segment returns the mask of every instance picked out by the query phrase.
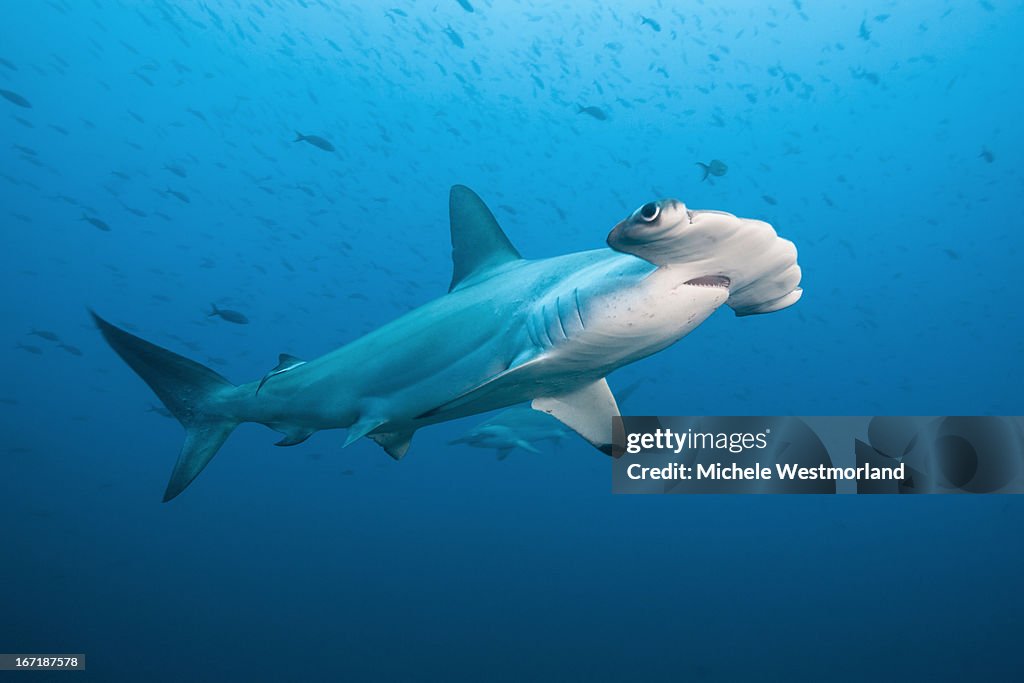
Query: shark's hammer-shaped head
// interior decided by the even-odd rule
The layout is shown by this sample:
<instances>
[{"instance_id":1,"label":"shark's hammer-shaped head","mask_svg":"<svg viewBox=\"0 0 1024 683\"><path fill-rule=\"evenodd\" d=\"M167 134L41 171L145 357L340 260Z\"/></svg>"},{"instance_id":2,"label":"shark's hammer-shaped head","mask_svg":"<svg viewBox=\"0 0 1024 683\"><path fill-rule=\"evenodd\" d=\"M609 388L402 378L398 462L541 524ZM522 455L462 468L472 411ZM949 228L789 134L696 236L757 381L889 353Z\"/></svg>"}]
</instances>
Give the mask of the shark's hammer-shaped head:
<instances>
[{"instance_id":1,"label":"shark's hammer-shaped head","mask_svg":"<svg viewBox=\"0 0 1024 683\"><path fill-rule=\"evenodd\" d=\"M690 210L679 200L665 199L643 205L614 227L606 240L612 249L637 256L659 266L686 269L692 277L688 284L729 288L727 303L740 316L781 310L797 302L803 293L799 286L801 273L794 244L778 236L772 226L763 221L741 218L725 212Z\"/></svg>"}]
</instances>

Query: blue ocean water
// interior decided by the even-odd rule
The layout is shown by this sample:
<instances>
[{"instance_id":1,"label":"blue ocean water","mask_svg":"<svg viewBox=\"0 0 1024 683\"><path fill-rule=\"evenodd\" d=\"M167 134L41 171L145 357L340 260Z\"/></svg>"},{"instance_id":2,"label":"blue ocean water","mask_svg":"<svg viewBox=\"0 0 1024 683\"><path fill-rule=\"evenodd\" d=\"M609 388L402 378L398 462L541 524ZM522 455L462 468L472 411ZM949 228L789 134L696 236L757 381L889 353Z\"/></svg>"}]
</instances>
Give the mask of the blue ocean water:
<instances>
[{"instance_id":1,"label":"blue ocean water","mask_svg":"<svg viewBox=\"0 0 1024 683\"><path fill-rule=\"evenodd\" d=\"M0 652L86 652L89 680L1007 680L1019 678L1023 502L1011 497L611 496L609 460L578 439L497 461L491 451L448 445L483 417L422 429L400 463L365 439L342 451L343 432L322 432L297 448L273 448L278 434L244 424L180 499L159 503L183 434L149 390L103 342L86 309L242 382L263 376L282 352L315 358L446 292L451 273L446 193L457 182L480 192L523 255L540 257L600 247L612 226L644 202L662 197L769 221L799 248L805 298L787 311L739 320L723 309L678 345L611 376L612 389L644 381L625 409L635 415L1019 414L1024 351L1020 305L1022 114L1020 1L630 3L273 1L172 3L51 0L8 6L0 30L0 209L4 227L2 316L8 357L2 389ZM211 302L246 314L247 326L207 316ZM703 179L699 165L725 161L727 173ZM334 152L295 139L296 131L330 141Z\"/></svg>"}]
</instances>

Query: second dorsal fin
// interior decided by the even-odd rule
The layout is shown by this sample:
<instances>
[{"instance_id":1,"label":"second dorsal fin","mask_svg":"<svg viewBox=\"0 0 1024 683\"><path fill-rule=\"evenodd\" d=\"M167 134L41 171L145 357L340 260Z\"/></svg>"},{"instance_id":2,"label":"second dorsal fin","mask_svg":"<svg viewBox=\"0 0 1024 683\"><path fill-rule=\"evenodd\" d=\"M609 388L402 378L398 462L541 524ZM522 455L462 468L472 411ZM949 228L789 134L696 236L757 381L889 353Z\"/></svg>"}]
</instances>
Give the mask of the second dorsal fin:
<instances>
[{"instance_id":1,"label":"second dorsal fin","mask_svg":"<svg viewBox=\"0 0 1024 683\"><path fill-rule=\"evenodd\" d=\"M267 381L272 377L294 369L307 362L292 355L281 353L279 356L279 361L278 365L266 374L259 383L255 392L257 395Z\"/></svg>"},{"instance_id":2,"label":"second dorsal fin","mask_svg":"<svg viewBox=\"0 0 1024 683\"><path fill-rule=\"evenodd\" d=\"M520 254L511 243L486 205L476 193L462 185L453 185L450 192L450 222L453 264L453 275L449 291L456 289L465 281L492 268L521 259Z\"/></svg>"}]
</instances>

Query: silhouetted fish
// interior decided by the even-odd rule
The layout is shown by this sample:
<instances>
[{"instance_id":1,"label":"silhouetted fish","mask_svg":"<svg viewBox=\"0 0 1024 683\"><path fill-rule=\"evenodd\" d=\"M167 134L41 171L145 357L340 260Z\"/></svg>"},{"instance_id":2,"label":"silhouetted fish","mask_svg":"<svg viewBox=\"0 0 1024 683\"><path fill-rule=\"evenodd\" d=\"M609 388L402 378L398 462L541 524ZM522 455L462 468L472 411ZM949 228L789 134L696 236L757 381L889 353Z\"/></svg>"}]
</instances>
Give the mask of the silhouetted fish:
<instances>
[{"instance_id":1,"label":"silhouetted fish","mask_svg":"<svg viewBox=\"0 0 1024 683\"><path fill-rule=\"evenodd\" d=\"M578 114L586 114L598 120L604 121L608 118L606 113L601 108L594 106L583 107L582 105L578 105Z\"/></svg>"},{"instance_id":2,"label":"silhouetted fish","mask_svg":"<svg viewBox=\"0 0 1024 683\"><path fill-rule=\"evenodd\" d=\"M298 132L296 132L295 142L303 141L325 151L331 152L335 151L335 148L329 141L322 137L314 135L304 135Z\"/></svg>"},{"instance_id":3,"label":"silhouetted fish","mask_svg":"<svg viewBox=\"0 0 1024 683\"><path fill-rule=\"evenodd\" d=\"M15 105L25 108L31 108L32 106L30 102L25 98L17 93L8 90L0 89L0 95Z\"/></svg>"},{"instance_id":4,"label":"silhouetted fish","mask_svg":"<svg viewBox=\"0 0 1024 683\"><path fill-rule=\"evenodd\" d=\"M100 219L83 214L80 220L83 220L89 223L98 229L107 232L112 231L108 224L101 220Z\"/></svg>"},{"instance_id":5,"label":"silhouetted fish","mask_svg":"<svg viewBox=\"0 0 1024 683\"><path fill-rule=\"evenodd\" d=\"M58 347L66 351L70 354L76 356L82 356L83 354L81 350L74 346L63 343L59 343Z\"/></svg>"},{"instance_id":6,"label":"silhouetted fish","mask_svg":"<svg viewBox=\"0 0 1024 683\"><path fill-rule=\"evenodd\" d=\"M153 412L167 418L172 418L173 416L170 411L163 407L151 403L146 412Z\"/></svg>"},{"instance_id":7,"label":"silhouetted fish","mask_svg":"<svg viewBox=\"0 0 1024 683\"><path fill-rule=\"evenodd\" d=\"M866 20L862 20L859 31L859 38L866 41L870 40L871 33L866 24Z\"/></svg>"},{"instance_id":8,"label":"silhouetted fish","mask_svg":"<svg viewBox=\"0 0 1024 683\"><path fill-rule=\"evenodd\" d=\"M165 193L173 196L184 203L190 203L188 196L181 192L173 190L168 188Z\"/></svg>"},{"instance_id":9,"label":"silhouetted fish","mask_svg":"<svg viewBox=\"0 0 1024 683\"><path fill-rule=\"evenodd\" d=\"M710 174L710 176L720 177L725 175L728 170L728 166L720 160L714 158L710 163L706 164L699 162L696 164L702 168L704 173L701 180L706 180Z\"/></svg>"},{"instance_id":10,"label":"silhouetted fish","mask_svg":"<svg viewBox=\"0 0 1024 683\"><path fill-rule=\"evenodd\" d=\"M459 34L453 30L453 29L449 26L444 29L444 31L449 38L453 44L460 48L464 48L464 42Z\"/></svg>"},{"instance_id":11,"label":"silhouetted fish","mask_svg":"<svg viewBox=\"0 0 1024 683\"><path fill-rule=\"evenodd\" d=\"M179 177L183 178L187 177L187 171L180 166L173 164L165 164L164 169L169 171Z\"/></svg>"},{"instance_id":12,"label":"silhouetted fish","mask_svg":"<svg viewBox=\"0 0 1024 683\"><path fill-rule=\"evenodd\" d=\"M458 4L466 11L470 13L474 13L474 9L468 0L457 0Z\"/></svg>"},{"instance_id":13,"label":"silhouetted fish","mask_svg":"<svg viewBox=\"0 0 1024 683\"><path fill-rule=\"evenodd\" d=\"M642 18L641 24L650 26L655 32L660 32L661 28L660 24L656 20L646 17L641 16L641 20Z\"/></svg>"},{"instance_id":14,"label":"silhouetted fish","mask_svg":"<svg viewBox=\"0 0 1024 683\"><path fill-rule=\"evenodd\" d=\"M240 312L229 309L219 309L215 304L211 304L212 310L207 317L218 316L226 321L237 324L248 324L249 322L248 318Z\"/></svg>"},{"instance_id":15,"label":"silhouetted fish","mask_svg":"<svg viewBox=\"0 0 1024 683\"><path fill-rule=\"evenodd\" d=\"M36 336L49 341L56 342L60 342L59 336L55 333L51 331L45 330L40 330L33 328L29 335L32 336Z\"/></svg>"}]
</instances>

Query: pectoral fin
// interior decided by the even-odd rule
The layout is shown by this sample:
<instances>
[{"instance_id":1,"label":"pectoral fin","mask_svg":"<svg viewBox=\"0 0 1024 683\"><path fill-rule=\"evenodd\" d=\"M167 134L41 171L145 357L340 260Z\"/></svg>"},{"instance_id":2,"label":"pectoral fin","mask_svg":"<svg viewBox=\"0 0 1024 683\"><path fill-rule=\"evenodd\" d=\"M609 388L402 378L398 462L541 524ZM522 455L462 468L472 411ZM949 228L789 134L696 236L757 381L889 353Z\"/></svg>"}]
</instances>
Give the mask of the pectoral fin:
<instances>
[{"instance_id":1,"label":"pectoral fin","mask_svg":"<svg viewBox=\"0 0 1024 683\"><path fill-rule=\"evenodd\" d=\"M495 384L502 380L516 380L523 373L545 360L547 356L543 355L527 357L513 361L509 368L487 379L447 402L423 413L418 415L416 419L422 419L431 417L445 411L454 409L473 401L495 388Z\"/></svg>"},{"instance_id":2,"label":"pectoral fin","mask_svg":"<svg viewBox=\"0 0 1024 683\"><path fill-rule=\"evenodd\" d=\"M612 417L619 415L617 404L605 379L598 381L569 393L547 397L541 397L534 399L531 405L534 409L548 414L554 417L606 454L611 454L612 434Z\"/></svg>"}]
</instances>

